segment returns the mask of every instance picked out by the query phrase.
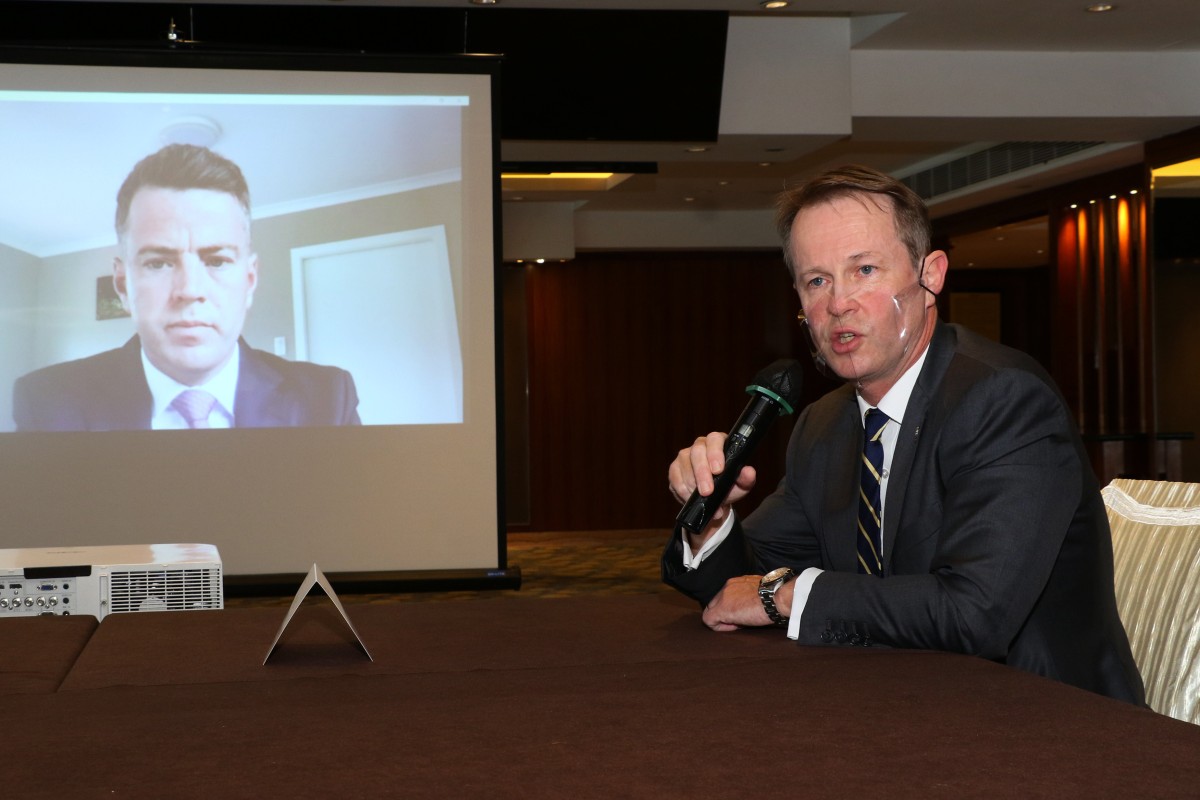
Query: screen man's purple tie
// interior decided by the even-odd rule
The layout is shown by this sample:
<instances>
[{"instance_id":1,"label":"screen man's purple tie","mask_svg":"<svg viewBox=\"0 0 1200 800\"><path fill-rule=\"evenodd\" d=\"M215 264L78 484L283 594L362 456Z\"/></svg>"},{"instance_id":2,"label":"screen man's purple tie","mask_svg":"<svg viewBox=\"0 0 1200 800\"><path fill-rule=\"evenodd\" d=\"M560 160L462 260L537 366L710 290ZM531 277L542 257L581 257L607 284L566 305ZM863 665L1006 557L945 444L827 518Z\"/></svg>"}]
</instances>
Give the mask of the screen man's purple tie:
<instances>
[{"instance_id":1,"label":"screen man's purple tie","mask_svg":"<svg viewBox=\"0 0 1200 800\"><path fill-rule=\"evenodd\" d=\"M214 395L202 390L185 390L175 397L171 405L185 420L189 428L196 429L210 429L209 416L217 401Z\"/></svg>"}]
</instances>

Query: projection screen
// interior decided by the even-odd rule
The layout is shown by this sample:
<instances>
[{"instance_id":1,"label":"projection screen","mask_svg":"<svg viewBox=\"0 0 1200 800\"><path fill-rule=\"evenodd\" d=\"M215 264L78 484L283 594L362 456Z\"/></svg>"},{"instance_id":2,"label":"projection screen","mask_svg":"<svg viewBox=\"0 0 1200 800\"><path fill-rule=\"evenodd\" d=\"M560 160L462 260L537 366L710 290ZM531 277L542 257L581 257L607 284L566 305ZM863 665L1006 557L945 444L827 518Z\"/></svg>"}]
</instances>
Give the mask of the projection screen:
<instances>
[{"instance_id":1,"label":"projection screen","mask_svg":"<svg viewBox=\"0 0 1200 800\"><path fill-rule=\"evenodd\" d=\"M7 547L192 542L217 544L228 576L303 574L315 562L327 573L503 573L505 562L498 455L497 388L495 61L465 57L431 61L367 56L108 52L56 54L0 51L0 169L7 189L0 198L0 263L10 280L0 304L0 507ZM216 399L196 430L172 393L191 388ZM212 174L229 175L231 163L249 190L244 202ZM117 192L124 184L133 197L120 217Z\"/></svg>"}]
</instances>

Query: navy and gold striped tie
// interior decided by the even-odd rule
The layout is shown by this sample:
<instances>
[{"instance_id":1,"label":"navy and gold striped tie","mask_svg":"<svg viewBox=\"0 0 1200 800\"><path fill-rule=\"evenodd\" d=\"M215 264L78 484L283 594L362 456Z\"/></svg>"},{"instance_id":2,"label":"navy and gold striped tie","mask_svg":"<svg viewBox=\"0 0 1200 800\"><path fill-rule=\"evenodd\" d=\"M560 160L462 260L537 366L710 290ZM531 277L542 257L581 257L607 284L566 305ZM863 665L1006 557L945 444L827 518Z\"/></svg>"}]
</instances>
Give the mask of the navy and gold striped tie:
<instances>
[{"instance_id":1,"label":"navy and gold striped tie","mask_svg":"<svg viewBox=\"0 0 1200 800\"><path fill-rule=\"evenodd\" d=\"M875 408L870 408L865 414L865 438L861 468L857 547L860 573L882 575L882 558L880 485L883 468L883 445L881 439L882 430L889 420L887 415Z\"/></svg>"}]
</instances>

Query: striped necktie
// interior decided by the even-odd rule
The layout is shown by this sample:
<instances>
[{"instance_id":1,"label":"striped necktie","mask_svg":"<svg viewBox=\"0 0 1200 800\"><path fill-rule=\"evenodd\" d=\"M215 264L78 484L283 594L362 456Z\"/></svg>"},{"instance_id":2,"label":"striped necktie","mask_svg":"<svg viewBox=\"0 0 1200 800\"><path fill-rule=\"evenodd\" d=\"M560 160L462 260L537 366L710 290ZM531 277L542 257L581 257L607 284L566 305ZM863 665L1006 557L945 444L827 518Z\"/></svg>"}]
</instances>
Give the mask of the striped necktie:
<instances>
[{"instance_id":1,"label":"striped necktie","mask_svg":"<svg viewBox=\"0 0 1200 800\"><path fill-rule=\"evenodd\" d=\"M881 504L880 485L883 468L883 445L881 439L882 430L889 420L887 415L875 408L870 408L865 414L865 436L860 479L860 505L858 515L858 531L857 544L859 568L860 573L882 576Z\"/></svg>"},{"instance_id":2,"label":"striped necktie","mask_svg":"<svg viewBox=\"0 0 1200 800\"><path fill-rule=\"evenodd\" d=\"M190 429L206 429L210 427L209 416L217 401L214 395L202 390L185 390L174 399L171 405L184 419Z\"/></svg>"}]
</instances>

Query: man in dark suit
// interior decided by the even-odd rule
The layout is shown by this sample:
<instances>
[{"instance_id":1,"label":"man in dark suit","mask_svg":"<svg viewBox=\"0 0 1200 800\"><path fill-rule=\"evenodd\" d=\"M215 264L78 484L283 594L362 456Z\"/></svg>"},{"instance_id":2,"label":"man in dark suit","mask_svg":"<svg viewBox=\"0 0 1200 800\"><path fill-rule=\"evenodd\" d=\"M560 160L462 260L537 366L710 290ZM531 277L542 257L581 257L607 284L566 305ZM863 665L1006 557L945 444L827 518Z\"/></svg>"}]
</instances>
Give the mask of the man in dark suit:
<instances>
[{"instance_id":1,"label":"man in dark suit","mask_svg":"<svg viewBox=\"0 0 1200 800\"><path fill-rule=\"evenodd\" d=\"M250 427L360 424L353 378L342 369L289 361L251 348L240 338L258 281L258 259L251 242L249 191L239 166L204 147L170 144L136 164L118 192L116 218L118 253L114 260L113 279L116 292L133 319L137 334L123 347L86 358L41 369L20 378L14 386L14 418L18 430L91 430Z\"/></svg>"},{"instance_id":2,"label":"man in dark suit","mask_svg":"<svg viewBox=\"0 0 1200 800\"><path fill-rule=\"evenodd\" d=\"M704 622L719 632L775 622L800 644L926 648L975 654L1140 705L1144 689L1115 606L1111 537L1103 502L1070 414L1051 379L1031 358L937 319L935 299L943 286L948 264L946 253L932 250L926 206L907 187L874 170L847 166L783 194L777 219L818 362L848 382L801 413L789 444L786 478L744 523L730 509L754 485L754 470L746 466L713 523L699 533L678 529L663 554L663 579L702 602ZM724 434L713 433L681 451L669 470L670 491L680 499L713 491L713 477L724 469Z\"/></svg>"}]
</instances>

